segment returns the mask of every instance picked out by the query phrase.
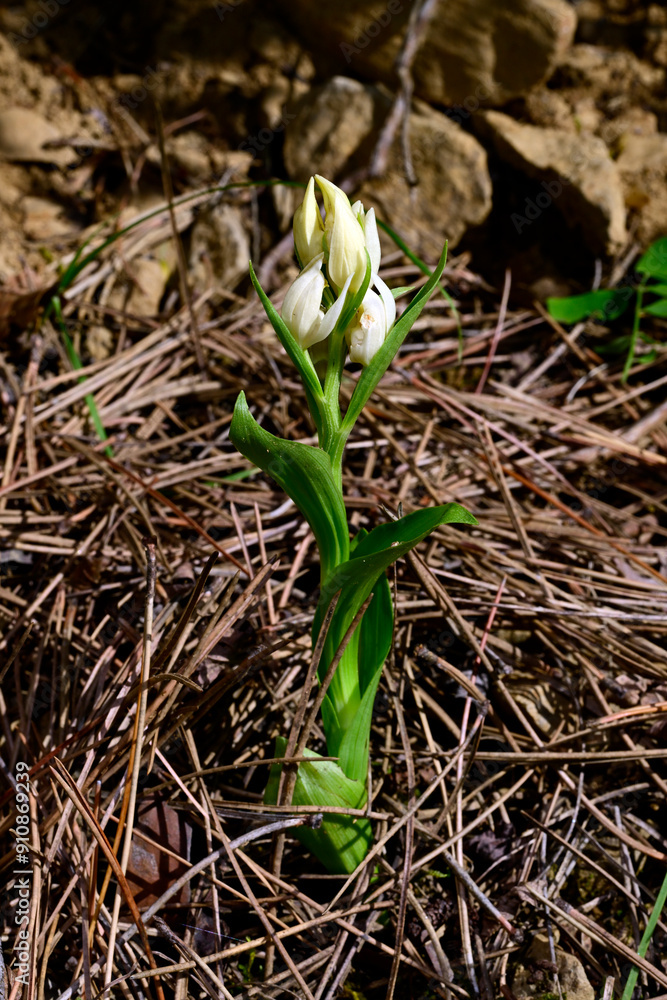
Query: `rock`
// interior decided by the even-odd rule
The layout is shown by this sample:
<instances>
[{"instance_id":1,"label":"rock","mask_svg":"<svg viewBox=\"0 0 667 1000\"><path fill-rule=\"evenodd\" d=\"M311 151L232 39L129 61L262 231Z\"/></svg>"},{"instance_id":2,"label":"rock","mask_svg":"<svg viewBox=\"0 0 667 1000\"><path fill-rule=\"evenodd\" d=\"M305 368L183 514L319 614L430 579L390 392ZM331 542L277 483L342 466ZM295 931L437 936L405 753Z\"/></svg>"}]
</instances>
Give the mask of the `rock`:
<instances>
[{"instance_id":1,"label":"rock","mask_svg":"<svg viewBox=\"0 0 667 1000\"><path fill-rule=\"evenodd\" d=\"M183 171L191 181L204 185L226 173L227 182L231 179L241 181L246 179L253 160L252 152L240 150L224 150L216 147L202 134L193 130L181 133L170 137L166 144L168 157L173 169ZM158 144L152 144L146 148L145 155L147 160L159 169L162 161L161 153Z\"/></svg>"},{"instance_id":2,"label":"rock","mask_svg":"<svg viewBox=\"0 0 667 1000\"><path fill-rule=\"evenodd\" d=\"M656 64L663 67L667 67L667 11L662 4L650 4L646 13L648 26L646 33L646 55Z\"/></svg>"},{"instance_id":3,"label":"rock","mask_svg":"<svg viewBox=\"0 0 667 1000\"><path fill-rule=\"evenodd\" d=\"M579 89L581 96L593 96L602 111L616 115L626 108L643 103L653 91L657 92L664 86L665 71L639 59L630 50L610 51L598 45L578 44L571 47L562 57L552 82L566 94L568 90Z\"/></svg>"},{"instance_id":4,"label":"rock","mask_svg":"<svg viewBox=\"0 0 667 1000\"><path fill-rule=\"evenodd\" d=\"M77 228L66 216L63 206L49 199L38 197L26 196L22 201L20 206L24 214L23 223L23 231L30 240L41 241L73 233Z\"/></svg>"},{"instance_id":5,"label":"rock","mask_svg":"<svg viewBox=\"0 0 667 1000\"><path fill-rule=\"evenodd\" d=\"M525 964L517 965L512 984L512 990L518 1000L533 1000L555 992L553 975L557 971L562 995L569 1000L595 1000L595 991L587 978L583 967L578 958L555 947L556 968L552 965L548 937L544 934L536 934L525 956Z\"/></svg>"},{"instance_id":6,"label":"rock","mask_svg":"<svg viewBox=\"0 0 667 1000\"><path fill-rule=\"evenodd\" d=\"M627 206L638 213L638 224L637 235L641 243L646 245L667 232L667 133L642 135L625 134L621 143L622 149L617 161Z\"/></svg>"},{"instance_id":7,"label":"rock","mask_svg":"<svg viewBox=\"0 0 667 1000\"><path fill-rule=\"evenodd\" d=\"M176 266L176 253L172 240L155 248L153 255L138 257L127 264L127 272L129 287L129 295L125 295L125 290L119 289L122 295L122 300L117 302L113 293L110 297L110 304L122 309L129 314L154 318L159 314L160 305L168 282Z\"/></svg>"},{"instance_id":8,"label":"rock","mask_svg":"<svg viewBox=\"0 0 667 1000\"><path fill-rule=\"evenodd\" d=\"M435 258L440 255L445 239L452 248L459 242L468 228L483 223L492 207L492 187L485 150L474 137L463 130L446 116L419 103L416 111L410 115L410 146L413 166L418 182L414 188L405 179L400 142L396 141L384 175L363 185L358 194L366 207L375 207L378 215L393 227L415 253Z\"/></svg>"},{"instance_id":9,"label":"rock","mask_svg":"<svg viewBox=\"0 0 667 1000\"><path fill-rule=\"evenodd\" d=\"M537 196L536 205L526 204L525 224L540 215L553 204L564 216L569 225L580 228L585 243L595 253L611 253L620 248L625 239L625 208L619 173L602 139L585 133L576 134L562 129L542 128L518 123L502 113L490 111L480 114L478 121L479 131L491 140L500 158L527 176L542 182L545 191ZM517 219L511 219L520 232L519 213Z\"/></svg>"},{"instance_id":10,"label":"rock","mask_svg":"<svg viewBox=\"0 0 667 1000\"><path fill-rule=\"evenodd\" d=\"M287 173L294 179L306 181L315 171L331 179L339 174L372 131L375 123L378 127L376 107L381 99L378 90L348 78L339 76L306 94L297 107L295 117L286 130L283 154ZM385 99L385 109L389 106Z\"/></svg>"},{"instance_id":11,"label":"rock","mask_svg":"<svg viewBox=\"0 0 667 1000\"><path fill-rule=\"evenodd\" d=\"M395 141L385 173L353 193L368 207L374 206L383 220L397 230L415 252L438 258L445 239L455 246L469 226L478 224L486 218L491 208L491 183L487 168L486 155L478 141L444 115L417 101L410 117L410 149L418 184L412 188L405 179L400 138ZM291 176L304 182L315 171L333 179L366 165L391 103L389 96L380 89L339 77L305 95L285 133L284 161Z\"/></svg>"},{"instance_id":12,"label":"rock","mask_svg":"<svg viewBox=\"0 0 667 1000\"><path fill-rule=\"evenodd\" d=\"M498 105L524 94L549 77L557 61L571 43L576 25L576 16L571 5L562 0L450 0L437 6L413 66L415 94L430 102L448 105L460 103L469 111L483 101ZM405 30L410 14L410 4L400 0L339 0L333 5L322 5L314 18L312 4L307 0L280 0L279 7L315 53L321 73L339 73L344 60L353 73L396 86L395 63L403 45Z\"/></svg>"},{"instance_id":13,"label":"rock","mask_svg":"<svg viewBox=\"0 0 667 1000\"><path fill-rule=\"evenodd\" d=\"M69 147L49 148L45 144L63 138L58 130L39 113L27 108L12 107L0 112L0 157L11 162L27 162L46 163L66 166L74 162L78 157Z\"/></svg>"},{"instance_id":14,"label":"rock","mask_svg":"<svg viewBox=\"0 0 667 1000\"><path fill-rule=\"evenodd\" d=\"M242 277L246 275L251 254L249 241L240 211L232 205L219 204L198 218L192 230L190 248L189 272L198 290L214 289L214 298L221 298L231 291Z\"/></svg>"},{"instance_id":15,"label":"rock","mask_svg":"<svg viewBox=\"0 0 667 1000\"><path fill-rule=\"evenodd\" d=\"M529 118L531 124L541 127L558 128L573 132L577 130L572 108L562 95L545 87L537 89L527 96L525 100L525 111Z\"/></svg>"}]
</instances>

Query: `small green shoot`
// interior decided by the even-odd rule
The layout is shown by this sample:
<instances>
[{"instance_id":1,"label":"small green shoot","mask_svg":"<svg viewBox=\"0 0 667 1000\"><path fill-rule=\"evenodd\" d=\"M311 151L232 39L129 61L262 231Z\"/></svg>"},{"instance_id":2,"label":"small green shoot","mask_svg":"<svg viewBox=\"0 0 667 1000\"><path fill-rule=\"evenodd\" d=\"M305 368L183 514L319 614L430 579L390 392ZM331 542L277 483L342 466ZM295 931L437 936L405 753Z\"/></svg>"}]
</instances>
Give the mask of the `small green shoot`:
<instances>
[{"instance_id":1,"label":"small green shoot","mask_svg":"<svg viewBox=\"0 0 667 1000\"><path fill-rule=\"evenodd\" d=\"M653 243L637 262L635 269L640 277L636 284L610 289L601 289L574 296L548 298L546 304L550 315L560 323L574 324L590 318L607 322L615 321L625 314L632 304L633 316L630 332L614 338L598 349L601 355L615 356L624 352L626 356L621 378L625 382L635 361L638 347L640 341L654 348L642 354L639 360L644 364L651 363L657 356L656 348L661 343L640 329L643 317L667 318L667 236ZM645 305L645 296L655 297Z\"/></svg>"}]
</instances>

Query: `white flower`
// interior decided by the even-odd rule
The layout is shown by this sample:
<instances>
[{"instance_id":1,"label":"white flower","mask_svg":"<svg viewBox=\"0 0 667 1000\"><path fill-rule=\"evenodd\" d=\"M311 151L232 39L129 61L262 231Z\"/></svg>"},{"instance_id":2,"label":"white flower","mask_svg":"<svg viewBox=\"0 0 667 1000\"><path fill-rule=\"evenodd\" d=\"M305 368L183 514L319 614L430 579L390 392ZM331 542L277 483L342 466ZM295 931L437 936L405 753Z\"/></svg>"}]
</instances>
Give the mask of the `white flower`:
<instances>
[{"instance_id":1,"label":"white flower","mask_svg":"<svg viewBox=\"0 0 667 1000\"><path fill-rule=\"evenodd\" d=\"M323 194L325 209L325 229L328 252L327 270L331 282L336 290L341 290L347 279L351 278L350 287L353 293L362 286L367 267L366 244L363 227L353 211L347 195L333 183L316 174L316 179Z\"/></svg>"},{"instance_id":2,"label":"white flower","mask_svg":"<svg viewBox=\"0 0 667 1000\"><path fill-rule=\"evenodd\" d=\"M342 312L350 285L351 277L347 279L339 297L326 313L321 309L322 297L326 282L321 270L324 255L320 252L302 271L289 288L285 296L281 313L284 322L303 350L325 339L331 334Z\"/></svg>"},{"instance_id":3,"label":"white flower","mask_svg":"<svg viewBox=\"0 0 667 1000\"><path fill-rule=\"evenodd\" d=\"M373 275L372 282L379 294L369 289L364 297L362 304L355 315L353 322L346 335L350 351L350 360L368 366L384 343L387 335L394 323L396 315L396 308L393 296L388 287L377 275Z\"/></svg>"},{"instance_id":4,"label":"white flower","mask_svg":"<svg viewBox=\"0 0 667 1000\"><path fill-rule=\"evenodd\" d=\"M377 274L379 270L381 257L381 250L374 209L372 208L365 213L362 201L356 201L352 206L352 211L357 218L361 226L364 233L366 248L368 251L371 263L371 270L373 274Z\"/></svg>"},{"instance_id":5,"label":"white flower","mask_svg":"<svg viewBox=\"0 0 667 1000\"><path fill-rule=\"evenodd\" d=\"M293 222L294 241L300 264L304 268L318 255L322 253L323 247L324 225L321 218L320 210L315 198L314 189L314 178L310 177L302 203L295 211Z\"/></svg>"}]
</instances>

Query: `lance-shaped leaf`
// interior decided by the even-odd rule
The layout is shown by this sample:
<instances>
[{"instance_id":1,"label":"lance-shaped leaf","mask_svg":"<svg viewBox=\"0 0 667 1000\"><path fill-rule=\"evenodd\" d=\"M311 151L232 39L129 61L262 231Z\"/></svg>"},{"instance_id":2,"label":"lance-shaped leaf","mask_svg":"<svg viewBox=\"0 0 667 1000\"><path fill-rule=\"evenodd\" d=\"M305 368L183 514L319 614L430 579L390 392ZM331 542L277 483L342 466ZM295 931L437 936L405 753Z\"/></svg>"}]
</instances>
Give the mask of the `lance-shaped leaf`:
<instances>
[{"instance_id":1,"label":"lance-shaped leaf","mask_svg":"<svg viewBox=\"0 0 667 1000\"><path fill-rule=\"evenodd\" d=\"M349 551L349 541L346 514L341 491L333 472L329 456L319 448L279 438L260 427L250 412L243 391L237 398L230 430L230 438L239 452L269 475L290 496L310 525L320 550L323 572L325 576L340 562L346 559Z\"/></svg>"},{"instance_id":2,"label":"lance-shaped leaf","mask_svg":"<svg viewBox=\"0 0 667 1000\"><path fill-rule=\"evenodd\" d=\"M318 634L324 614L334 593L341 591L328 632L320 665L320 678L324 674L352 621L386 569L441 525L454 523L477 524L475 517L458 504L452 504L413 512L405 517L377 527L358 543L351 558L339 566L328 576L322 589L314 624L314 635ZM326 695L331 704L326 715L322 712L326 724L328 716L337 726L337 732L327 733L328 745L336 746L342 769L348 777L363 782L368 762L362 748L367 747L372 705L366 697L367 691L379 682L379 672L360 667L344 655Z\"/></svg>"},{"instance_id":3,"label":"lance-shaped leaf","mask_svg":"<svg viewBox=\"0 0 667 1000\"><path fill-rule=\"evenodd\" d=\"M332 874L351 874L365 858L372 840L372 827L367 818L333 814L326 814L318 830L300 826L295 833L300 842L316 856ZM348 779L338 765L331 761L322 761L314 764L304 763L298 764L298 773L292 800L293 805L337 806L344 809L363 809L367 800L365 783ZM275 764L271 767L269 780L264 798L266 804L276 804L282 765ZM285 753L286 741L283 737L277 739L275 756L280 757ZM303 756L319 760L321 755L306 749Z\"/></svg>"}]
</instances>

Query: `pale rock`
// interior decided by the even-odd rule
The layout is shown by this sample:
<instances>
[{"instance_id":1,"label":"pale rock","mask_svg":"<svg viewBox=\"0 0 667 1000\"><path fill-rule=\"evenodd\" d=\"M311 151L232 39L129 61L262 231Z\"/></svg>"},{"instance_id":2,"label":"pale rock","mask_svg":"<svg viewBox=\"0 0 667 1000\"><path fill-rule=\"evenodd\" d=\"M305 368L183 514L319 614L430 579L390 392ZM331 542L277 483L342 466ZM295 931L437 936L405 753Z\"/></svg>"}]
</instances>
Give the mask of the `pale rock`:
<instances>
[{"instance_id":1,"label":"pale rock","mask_svg":"<svg viewBox=\"0 0 667 1000\"><path fill-rule=\"evenodd\" d=\"M132 287L125 307L127 312L133 315L152 317L156 317L169 279L175 265L175 253L172 242L170 246L172 253L141 257L131 262Z\"/></svg>"},{"instance_id":2,"label":"pale rock","mask_svg":"<svg viewBox=\"0 0 667 1000\"><path fill-rule=\"evenodd\" d=\"M241 214L236 207L225 204L219 204L198 218L192 230L190 245L189 272L199 292L213 288L215 298L224 298L248 272L248 262L250 258L250 245Z\"/></svg>"},{"instance_id":3,"label":"pale rock","mask_svg":"<svg viewBox=\"0 0 667 1000\"><path fill-rule=\"evenodd\" d=\"M555 992L553 973L547 970L551 963L551 951L546 934L536 934L526 954L525 963L516 967L512 983L512 991L518 1000L536 1000L544 995ZM577 957L556 947L555 955L559 986L563 996L567 996L567 1000L595 1000L595 990L588 980L583 966Z\"/></svg>"},{"instance_id":4,"label":"pale rock","mask_svg":"<svg viewBox=\"0 0 667 1000\"><path fill-rule=\"evenodd\" d=\"M448 0L437 5L412 68L416 95L430 102L448 105L461 103L469 111L482 103L499 104L526 93L549 77L559 59L571 43L576 25L576 15L572 6L563 0ZM353 75L359 74L394 86L396 82L395 64L403 45L411 5L402 0L343 0L318 6L318 17L313 17L310 0L280 0L279 7L314 53L322 73L337 71L344 59Z\"/></svg>"},{"instance_id":5,"label":"pale rock","mask_svg":"<svg viewBox=\"0 0 667 1000\"><path fill-rule=\"evenodd\" d=\"M20 207L23 212L23 231L29 239L37 241L47 240L56 237L74 233L76 228L66 216L63 206L49 199L31 196L26 196L21 202Z\"/></svg>"},{"instance_id":6,"label":"pale rock","mask_svg":"<svg viewBox=\"0 0 667 1000\"><path fill-rule=\"evenodd\" d=\"M315 171L330 179L338 175L373 129L379 95L375 89L348 78L338 76L305 95L295 109L295 116L286 129L283 157L289 177L305 182Z\"/></svg>"},{"instance_id":7,"label":"pale rock","mask_svg":"<svg viewBox=\"0 0 667 1000\"><path fill-rule=\"evenodd\" d=\"M208 152L215 171L219 174L224 174L227 182L232 178L236 180L246 180L253 161L253 154L243 150L222 150L209 144Z\"/></svg>"},{"instance_id":8,"label":"pale rock","mask_svg":"<svg viewBox=\"0 0 667 1000\"><path fill-rule=\"evenodd\" d=\"M561 128L573 132L577 130L572 108L562 95L547 88L539 88L528 95L525 100L525 109L531 124L542 127L555 128Z\"/></svg>"},{"instance_id":9,"label":"pale rock","mask_svg":"<svg viewBox=\"0 0 667 1000\"><path fill-rule=\"evenodd\" d=\"M395 142L386 170L382 176L366 182L356 194L367 207L375 207L377 214L401 236L413 252L435 259L440 255L445 239L452 248L459 242L468 228L482 223L489 214L492 204L492 186L487 164L486 152L475 137L464 131L446 116L418 102L409 120L410 150L417 183L414 187L406 181L400 139Z\"/></svg>"},{"instance_id":10,"label":"pale rock","mask_svg":"<svg viewBox=\"0 0 667 1000\"><path fill-rule=\"evenodd\" d=\"M468 227L482 222L490 212L492 191L485 151L477 140L446 116L421 102L415 102L409 121L410 150L417 181L415 188L406 182L400 135L395 138L384 173L353 192L368 207L375 206L380 217L402 236L414 251L438 258L446 238L453 247L461 238ZM304 97L286 131L284 150L285 164L291 177L303 181L316 172L333 179L365 165L392 104L389 96L380 89L337 76Z\"/></svg>"},{"instance_id":11,"label":"pale rock","mask_svg":"<svg viewBox=\"0 0 667 1000\"><path fill-rule=\"evenodd\" d=\"M88 329L85 336L85 342L86 350L93 362L103 361L109 357L113 351L114 345L114 336L109 328L101 325L93 324Z\"/></svg>"},{"instance_id":12,"label":"pale rock","mask_svg":"<svg viewBox=\"0 0 667 1000\"><path fill-rule=\"evenodd\" d=\"M596 136L572 133L561 129L542 128L521 124L504 114L489 110L478 117L478 131L492 142L500 158L527 176L545 183L544 211L553 205L563 214L569 226L580 228L583 239L593 253L614 253L625 242L625 207L619 173L603 140ZM547 205L547 196L552 199Z\"/></svg>"},{"instance_id":13,"label":"pale rock","mask_svg":"<svg viewBox=\"0 0 667 1000\"><path fill-rule=\"evenodd\" d=\"M211 177L213 171L208 151L208 142L202 134L193 130L188 130L172 136L166 144L168 155L173 165L186 172L191 178L203 183Z\"/></svg>"},{"instance_id":14,"label":"pale rock","mask_svg":"<svg viewBox=\"0 0 667 1000\"><path fill-rule=\"evenodd\" d=\"M560 88L581 88L582 95L593 92L605 110L612 110L615 115L624 108L644 99L648 93L659 90L664 86L665 70L652 65L626 50L611 51L601 46L580 43L572 46L559 61L555 81ZM612 108L607 107L612 101Z\"/></svg>"},{"instance_id":15,"label":"pale rock","mask_svg":"<svg viewBox=\"0 0 667 1000\"><path fill-rule=\"evenodd\" d=\"M159 314L160 306L168 282L176 267L177 255L173 240L169 239L154 247L150 254L144 254L127 262L119 280L115 284L107 303L112 307L133 316L148 317L155 317Z\"/></svg>"},{"instance_id":16,"label":"pale rock","mask_svg":"<svg viewBox=\"0 0 667 1000\"><path fill-rule=\"evenodd\" d=\"M295 210L301 202L303 198L303 190L285 185L275 184L270 187L270 191L274 209L278 222L280 232L284 233L291 228Z\"/></svg>"},{"instance_id":17,"label":"pale rock","mask_svg":"<svg viewBox=\"0 0 667 1000\"><path fill-rule=\"evenodd\" d=\"M621 152L616 162L622 182L626 201L629 208L637 212L638 218L637 236L642 244L646 245L667 233L667 133L658 133L643 135L626 134L621 143Z\"/></svg>"},{"instance_id":18,"label":"pale rock","mask_svg":"<svg viewBox=\"0 0 667 1000\"><path fill-rule=\"evenodd\" d=\"M66 166L76 161L77 157L73 150L67 147L55 148L47 148L46 143L63 138L58 129L39 113L28 108L11 107L0 112L0 158L13 162L22 162L45 163Z\"/></svg>"}]
</instances>

